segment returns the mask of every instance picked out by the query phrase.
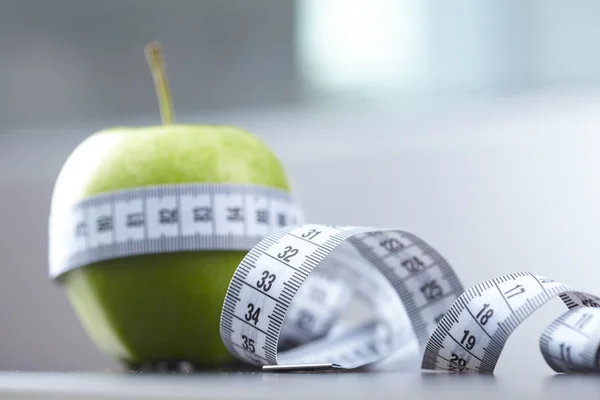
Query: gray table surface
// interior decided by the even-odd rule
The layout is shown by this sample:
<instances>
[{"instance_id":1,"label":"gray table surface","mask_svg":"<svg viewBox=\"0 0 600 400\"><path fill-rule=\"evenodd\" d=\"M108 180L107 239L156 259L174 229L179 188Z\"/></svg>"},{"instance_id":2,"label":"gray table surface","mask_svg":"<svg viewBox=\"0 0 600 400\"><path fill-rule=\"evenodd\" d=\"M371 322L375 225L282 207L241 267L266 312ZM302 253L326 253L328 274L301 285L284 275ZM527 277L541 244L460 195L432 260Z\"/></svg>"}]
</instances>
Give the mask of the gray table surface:
<instances>
[{"instance_id":1,"label":"gray table surface","mask_svg":"<svg viewBox=\"0 0 600 400\"><path fill-rule=\"evenodd\" d=\"M574 395L580 398L598 398L600 394L600 375L559 375L551 373L536 374L468 375L423 372L409 373L244 373L157 374L90 373L20 372L1 372L0 377L0 399L64 399L75 398L83 400L110 399L288 399L360 399L412 398L421 399L505 399L523 398L564 399Z\"/></svg>"}]
</instances>

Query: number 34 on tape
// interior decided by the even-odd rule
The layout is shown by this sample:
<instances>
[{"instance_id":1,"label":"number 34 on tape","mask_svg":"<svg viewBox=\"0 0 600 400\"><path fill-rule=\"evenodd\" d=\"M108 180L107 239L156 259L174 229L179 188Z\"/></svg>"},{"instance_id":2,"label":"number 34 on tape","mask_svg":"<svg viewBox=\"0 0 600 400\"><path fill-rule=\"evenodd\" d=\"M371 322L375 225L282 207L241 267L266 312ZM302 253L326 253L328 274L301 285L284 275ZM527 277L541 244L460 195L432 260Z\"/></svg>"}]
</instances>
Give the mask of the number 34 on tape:
<instances>
[{"instance_id":1,"label":"number 34 on tape","mask_svg":"<svg viewBox=\"0 0 600 400\"><path fill-rule=\"evenodd\" d=\"M243 361L272 371L371 368L393 368L407 362L411 347L420 356L422 369L463 372L492 373L510 334L535 311L554 298L559 297L568 309L547 327L540 337L540 350L548 365L557 372L600 372L600 298L549 278L528 272L513 273L480 283L465 291L453 269L439 253L417 236L402 230L308 224L281 229L270 234L249 251L235 272L228 288L221 315L221 337L229 351ZM348 324L342 317L344 310L358 297L370 310L359 324Z\"/></svg>"}]
</instances>

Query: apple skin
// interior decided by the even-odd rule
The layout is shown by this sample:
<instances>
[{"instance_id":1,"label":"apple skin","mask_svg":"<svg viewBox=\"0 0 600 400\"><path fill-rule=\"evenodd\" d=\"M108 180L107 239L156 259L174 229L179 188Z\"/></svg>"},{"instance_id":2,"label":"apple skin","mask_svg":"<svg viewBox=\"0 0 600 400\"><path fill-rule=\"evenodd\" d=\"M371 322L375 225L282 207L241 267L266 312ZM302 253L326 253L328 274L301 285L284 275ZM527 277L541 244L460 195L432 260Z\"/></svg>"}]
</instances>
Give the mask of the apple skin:
<instances>
[{"instance_id":1,"label":"apple skin","mask_svg":"<svg viewBox=\"0 0 600 400\"><path fill-rule=\"evenodd\" d=\"M201 369L233 364L234 358L222 343L219 330L220 314L227 287L234 272L246 253L242 251L193 251L133 256L103 261L72 270L60 277L70 301L90 338L103 352L129 365L186 360ZM52 199L52 209L59 209L91 196L115 190L162 184L191 183L249 183L291 191L283 165L265 144L252 134L232 126L192 125L179 124L133 128L114 128L95 133L82 142L67 159L57 178Z\"/></svg>"}]
</instances>

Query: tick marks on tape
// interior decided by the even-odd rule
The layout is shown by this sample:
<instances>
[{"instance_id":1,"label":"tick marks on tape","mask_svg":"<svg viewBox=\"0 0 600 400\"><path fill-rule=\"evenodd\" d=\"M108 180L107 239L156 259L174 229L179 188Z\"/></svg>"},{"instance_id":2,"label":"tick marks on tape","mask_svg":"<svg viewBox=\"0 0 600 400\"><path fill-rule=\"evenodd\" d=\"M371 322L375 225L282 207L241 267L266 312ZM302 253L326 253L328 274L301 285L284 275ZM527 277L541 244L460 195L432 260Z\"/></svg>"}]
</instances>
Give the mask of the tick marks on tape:
<instances>
[{"instance_id":1,"label":"tick marks on tape","mask_svg":"<svg viewBox=\"0 0 600 400\"><path fill-rule=\"evenodd\" d=\"M441 256L423 241L408 232L398 231L382 231L365 228L345 228L317 225L307 225L301 227L287 228L271 235L250 251L233 276L224 304L221 322L221 335L226 346L241 359L257 365L331 362L346 368L353 368L386 358L396 349L404 345L403 341L412 339L406 333L413 328L412 338L424 344L438 319L462 291L462 287L453 271ZM326 260L331 261L344 256L348 250L357 252L354 268L363 274L343 281L348 288L354 288L362 281L373 281L379 273L380 279L364 288L362 295L370 300L376 321L370 320L353 332L342 339L320 338L325 345L300 347L289 352L279 352L278 345L287 312L291 307L301 307L307 299L300 294L300 290L311 273ZM260 276L267 271L277 278L268 290L261 288ZM320 314L328 314L325 307ZM382 301L375 300L382 295Z\"/></svg>"},{"instance_id":2,"label":"tick marks on tape","mask_svg":"<svg viewBox=\"0 0 600 400\"><path fill-rule=\"evenodd\" d=\"M50 219L50 274L55 276L75 267L119 256L171 251L220 249L247 250L271 232L284 226L303 222L301 212L290 194L281 190L251 185L219 184L182 184L150 187L114 192L89 198L63 209L53 209Z\"/></svg>"},{"instance_id":3,"label":"tick marks on tape","mask_svg":"<svg viewBox=\"0 0 600 400\"><path fill-rule=\"evenodd\" d=\"M161 225L177 225L180 221L180 210L177 205L169 205L165 207L164 202L156 198L148 198L145 213L142 209L144 208L140 200L135 203L121 201L115 203L115 216L112 215L112 209L96 207L97 216L92 216L96 222L96 234L114 230L114 220L120 221L122 226L126 228L134 228L143 227L148 219L151 225L154 220ZM203 203L202 198L188 196L181 199L183 210L187 211L187 216L184 212L183 221L189 220L194 223L210 223L214 221L213 206L194 206L194 204ZM227 206L217 210L225 213L224 218L229 222L245 222L246 217L243 213L245 206ZM255 223L269 225L272 211L267 208L255 209ZM88 222L82 213L82 221L78 222L76 228L76 236L81 237L87 237L91 235L88 231ZM276 214L277 226L282 227L287 225L287 215L283 211ZM166 228L161 232L156 233L165 235L170 233ZM206 225L206 230L210 230L213 225ZM198 228L196 232L202 232L203 228ZM222 202L217 200L218 206ZM156 231L160 230L150 229Z\"/></svg>"},{"instance_id":4,"label":"tick marks on tape","mask_svg":"<svg viewBox=\"0 0 600 400\"><path fill-rule=\"evenodd\" d=\"M187 184L127 190L87 199L64 210L54 209L50 219L50 276L56 277L69 270L101 260L131 255L190 250L242 250L248 252L232 277L223 305L220 330L223 342L232 354L244 361L274 371L281 370L339 368L393 369L407 363L407 350L414 347L421 358L422 369L438 369L462 372L493 372L508 337L519 324L554 297L559 296L569 310L554 321L541 335L540 349L549 366L558 372L600 372L600 298L542 276L526 272L513 273L478 284L465 291L453 269L439 253L417 236L401 230L304 224L300 209L287 192L249 185L191 185ZM355 297L369 307L368 318L356 326L348 325L341 315Z\"/></svg>"},{"instance_id":5,"label":"tick marks on tape","mask_svg":"<svg viewBox=\"0 0 600 400\"><path fill-rule=\"evenodd\" d=\"M495 278L476 285L466 291L448 311L431 336L424 355L423 369L447 369L461 371L493 372L507 339L517 326L549 301L558 296L570 310L562 315L544 331L540 340L541 351L548 364L558 372L569 372L598 370L597 360L593 362L580 356L592 354L596 356L600 342L599 319L587 328L595 332L587 332L581 331L592 317L600 314L591 307L598 307L599 297L578 291L574 288L546 277L526 272L518 272ZM577 356L566 358L565 354L557 354L557 349L578 348ZM569 328L567 336L561 338L557 336L557 324ZM585 325L578 323L579 319L584 319ZM566 321L576 322L568 326ZM557 358L562 358L562 362L557 362Z\"/></svg>"},{"instance_id":6,"label":"tick marks on tape","mask_svg":"<svg viewBox=\"0 0 600 400\"><path fill-rule=\"evenodd\" d=\"M513 273L486 281L464 291L453 270L438 253L415 236L402 231L306 225L284 229L271 235L250 251L235 273L226 297L221 320L221 335L226 346L241 359L256 365L311 365L327 363L344 368L374 365L389 358L406 343L397 342L391 345L389 335L377 339L373 330L361 326L341 336L318 338L316 347L310 343L288 352L280 352L276 345L287 309L296 301L305 301L296 294L314 268L325 266L326 262L342 252L344 244L354 247L360 255L354 261L373 265L396 292L408 314L410 323L423 354L422 369L492 373L507 339L520 323L553 298L559 296L570 310L561 316L545 330L540 341L540 350L551 368L558 372L600 372L600 308L600 298L543 276L525 272ZM255 278L259 272L267 268L272 273L284 278L269 295L262 292ZM379 324L386 326L391 335L402 336L402 328L394 325L394 320L399 314L379 315ZM295 258L280 257L282 249L295 249ZM370 269L365 265L363 279L369 279ZM313 232L319 232L318 240L314 240ZM378 291L369 294L377 298ZM246 344L251 341L253 345L250 349Z\"/></svg>"}]
</instances>

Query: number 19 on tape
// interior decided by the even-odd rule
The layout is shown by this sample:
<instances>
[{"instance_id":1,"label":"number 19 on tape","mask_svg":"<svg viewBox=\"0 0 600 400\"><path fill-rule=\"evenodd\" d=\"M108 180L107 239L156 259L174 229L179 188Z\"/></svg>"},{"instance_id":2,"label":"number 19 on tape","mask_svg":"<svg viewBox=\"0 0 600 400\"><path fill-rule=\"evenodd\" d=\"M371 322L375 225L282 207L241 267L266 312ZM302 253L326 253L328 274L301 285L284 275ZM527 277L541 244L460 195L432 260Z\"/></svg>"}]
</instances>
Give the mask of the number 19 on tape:
<instances>
[{"instance_id":1,"label":"number 19 on tape","mask_svg":"<svg viewBox=\"0 0 600 400\"><path fill-rule=\"evenodd\" d=\"M269 371L349 369L361 367L376 370L409 363L410 356L419 355L422 369L464 372L492 373L509 336L519 324L554 297L559 296L568 309L541 334L540 349L546 362L557 372L600 372L600 298L540 275L527 272L512 273L477 284L465 291L453 269L439 253L417 236L401 230L307 224L280 229L266 237L250 250L235 272L228 288L221 315L221 337L227 348L239 359ZM355 309L357 303L366 310L359 321L350 321L344 311Z\"/></svg>"}]
</instances>

